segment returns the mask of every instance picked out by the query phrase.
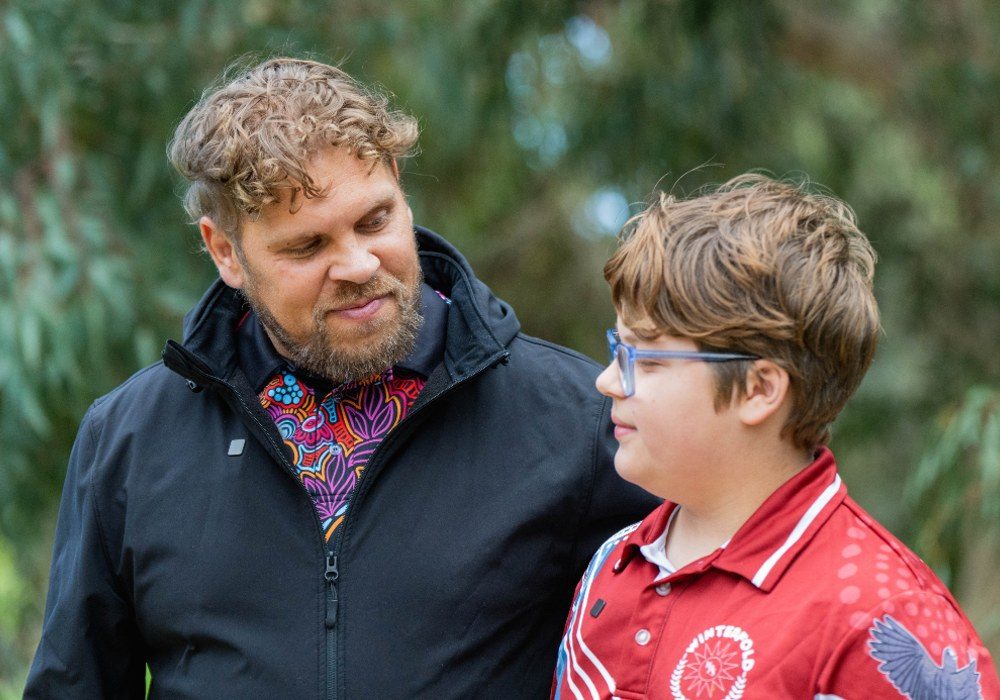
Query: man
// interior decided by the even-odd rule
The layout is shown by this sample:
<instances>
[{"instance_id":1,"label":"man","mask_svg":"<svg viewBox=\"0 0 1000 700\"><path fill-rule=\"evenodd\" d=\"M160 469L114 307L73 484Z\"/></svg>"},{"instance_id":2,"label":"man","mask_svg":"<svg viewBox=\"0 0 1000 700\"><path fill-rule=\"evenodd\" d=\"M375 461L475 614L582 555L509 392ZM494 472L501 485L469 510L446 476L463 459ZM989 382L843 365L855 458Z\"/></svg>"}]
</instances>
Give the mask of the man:
<instances>
[{"instance_id":1,"label":"man","mask_svg":"<svg viewBox=\"0 0 1000 700\"><path fill-rule=\"evenodd\" d=\"M71 458L60 513L42 638L27 682L26 697L134 697L143 694L144 666L150 667L153 697L544 697L548 693L555 651L575 583L597 543L655 505L613 474L608 404L592 390L597 365L568 350L522 335L513 311L477 280L461 255L437 234L415 226L400 185L397 159L412 151L416 124L335 68L310 61L274 59L252 68L205 95L180 124L170 148L171 161L191 183L185 203L221 276L185 320L184 343L168 342L163 358L93 405L84 420Z\"/></svg>"}]
</instances>

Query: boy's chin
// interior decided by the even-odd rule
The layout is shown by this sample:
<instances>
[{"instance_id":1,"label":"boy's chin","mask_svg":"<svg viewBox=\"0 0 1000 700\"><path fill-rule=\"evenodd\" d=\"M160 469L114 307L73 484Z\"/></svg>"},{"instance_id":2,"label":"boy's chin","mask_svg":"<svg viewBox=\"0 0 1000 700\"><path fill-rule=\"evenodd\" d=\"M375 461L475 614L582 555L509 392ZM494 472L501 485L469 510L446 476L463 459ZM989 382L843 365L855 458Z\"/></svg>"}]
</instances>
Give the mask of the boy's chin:
<instances>
[{"instance_id":1,"label":"boy's chin","mask_svg":"<svg viewBox=\"0 0 1000 700\"><path fill-rule=\"evenodd\" d=\"M615 472L624 480L633 484L660 498L666 498L662 493L658 493L663 487L657 483L655 470L637 463L626 455L622 455L622 451L620 448L614 459Z\"/></svg>"}]
</instances>

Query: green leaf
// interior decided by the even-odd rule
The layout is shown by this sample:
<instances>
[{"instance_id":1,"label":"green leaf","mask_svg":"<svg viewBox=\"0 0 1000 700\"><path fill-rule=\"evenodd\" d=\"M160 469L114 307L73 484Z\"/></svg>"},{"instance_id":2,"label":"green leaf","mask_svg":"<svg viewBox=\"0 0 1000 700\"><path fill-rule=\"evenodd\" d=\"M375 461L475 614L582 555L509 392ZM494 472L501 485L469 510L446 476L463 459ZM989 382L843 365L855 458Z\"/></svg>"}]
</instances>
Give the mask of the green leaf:
<instances>
[{"instance_id":1,"label":"green leaf","mask_svg":"<svg viewBox=\"0 0 1000 700\"><path fill-rule=\"evenodd\" d=\"M994 410L987 415L981 438L980 451L981 495L982 515L988 519L995 519L1000 516L1000 407L994 403Z\"/></svg>"},{"instance_id":2,"label":"green leaf","mask_svg":"<svg viewBox=\"0 0 1000 700\"><path fill-rule=\"evenodd\" d=\"M24 367L26 371L33 372L38 371L42 363L42 341L41 326L37 316L29 310L21 315L20 324L20 349Z\"/></svg>"},{"instance_id":3,"label":"green leaf","mask_svg":"<svg viewBox=\"0 0 1000 700\"><path fill-rule=\"evenodd\" d=\"M7 10L4 19L4 25L6 32L12 43L21 53L26 54L30 53L34 47L34 40L31 29L18 9L12 8Z\"/></svg>"}]
</instances>

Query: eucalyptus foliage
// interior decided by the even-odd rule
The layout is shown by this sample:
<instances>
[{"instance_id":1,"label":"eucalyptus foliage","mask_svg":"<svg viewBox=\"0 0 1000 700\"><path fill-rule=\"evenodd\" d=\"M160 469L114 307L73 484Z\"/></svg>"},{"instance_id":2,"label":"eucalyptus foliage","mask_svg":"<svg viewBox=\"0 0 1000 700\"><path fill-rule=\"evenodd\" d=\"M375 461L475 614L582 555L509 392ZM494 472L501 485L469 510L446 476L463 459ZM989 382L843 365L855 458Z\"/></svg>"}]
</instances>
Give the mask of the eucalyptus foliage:
<instances>
[{"instance_id":1,"label":"eucalyptus foliage","mask_svg":"<svg viewBox=\"0 0 1000 700\"><path fill-rule=\"evenodd\" d=\"M1000 389L978 386L970 390L961 404L945 413L942 428L935 432L934 440L920 461L906 492L907 499L913 509L921 513L921 522L917 530L917 546L949 583L958 583L968 552L966 541L973 538L997 538L1000 533Z\"/></svg>"},{"instance_id":2,"label":"eucalyptus foliage","mask_svg":"<svg viewBox=\"0 0 1000 700\"><path fill-rule=\"evenodd\" d=\"M165 337L179 337L181 316L212 277L211 264L198 255L195 228L185 221L164 150L174 125L220 71L239 55L313 54L394 92L397 104L420 118L422 153L405 165L404 181L419 223L438 229L467 253L480 275L514 305L527 330L601 357L602 330L613 318L600 272L621 221L638 210L655 185L682 193L755 167L780 175L807 174L853 204L882 259L876 276L886 335L872 371L835 432L834 446L855 497L889 525L912 533L940 507L917 547L948 568L969 551L965 537L947 528L962 494L980 493L984 517L998 507L993 467L968 470L966 486L949 488L945 457L929 456L915 477L916 508L899 498L900 484L912 476L933 419L976 384L994 392L1000 364L995 345L1000 333L1000 179L995 154L1000 153L1000 6L990 0L876 0L721 2L706 0L592 0L425 2L282 0L140 2L136 0L9 0L0 6L0 365L0 685L16 691L37 636L54 511L70 445L86 405L156 357ZM989 420L961 451L986 455L994 426Z\"/></svg>"},{"instance_id":3,"label":"eucalyptus foliage","mask_svg":"<svg viewBox=\"0 0 1000 700\"><path fill-rule=\"evenodd\" d=\"M966 612L976 623L978 631L987 639L996 640L1000 635L1000 591L992 583L1000 564L1000 387L975 386L969 390L961 403L943 411L926 450L906 488L905 496L911 511L917 515L915 546L962 600Z\"/></svg>"}]
</instances>

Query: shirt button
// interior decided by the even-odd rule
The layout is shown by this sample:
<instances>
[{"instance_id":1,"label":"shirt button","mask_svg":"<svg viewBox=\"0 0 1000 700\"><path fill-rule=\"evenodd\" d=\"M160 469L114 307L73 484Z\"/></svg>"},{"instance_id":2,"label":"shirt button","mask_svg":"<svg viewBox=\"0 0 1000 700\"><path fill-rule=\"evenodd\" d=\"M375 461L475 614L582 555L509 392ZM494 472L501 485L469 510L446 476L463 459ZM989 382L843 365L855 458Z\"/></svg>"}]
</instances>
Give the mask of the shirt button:
<instances>
[{"instance_id":1,"label":"shirt button","mask_svg":"<svg viewBox=\"0 0 1000 700\"><path fill-rule=\"evenodd\" d=\"M641 629L636 632L635 637L635 642L641 646L644 646L649 643L651 636L650 632L646 629Z\"/></svg>"},{"instance_id":2,"label":"shirt button","mask_svg":"<svg viewBox=\"0 0 1000 700\"><path fill-rule=\"evenodd\" d=\"M655 586L655 590L658 595L663 596L667 596L671 591L671 585L669 582L665 582Z\"/></svg>"}]
</instances>

